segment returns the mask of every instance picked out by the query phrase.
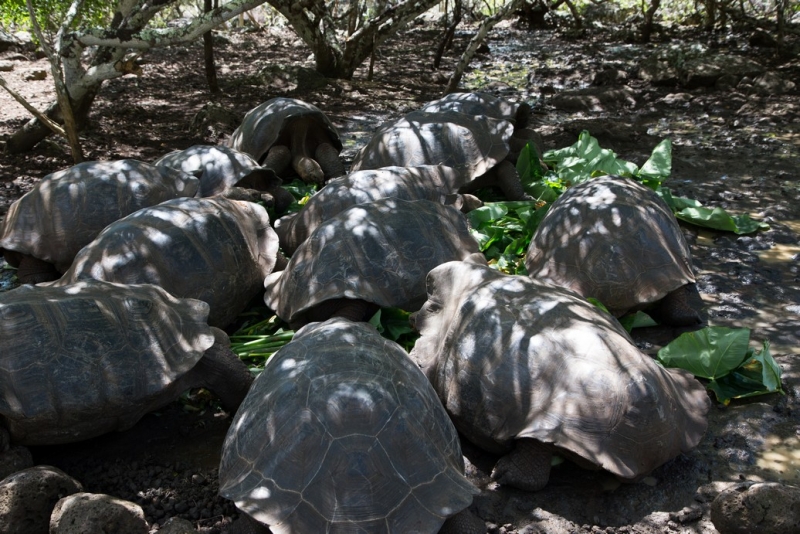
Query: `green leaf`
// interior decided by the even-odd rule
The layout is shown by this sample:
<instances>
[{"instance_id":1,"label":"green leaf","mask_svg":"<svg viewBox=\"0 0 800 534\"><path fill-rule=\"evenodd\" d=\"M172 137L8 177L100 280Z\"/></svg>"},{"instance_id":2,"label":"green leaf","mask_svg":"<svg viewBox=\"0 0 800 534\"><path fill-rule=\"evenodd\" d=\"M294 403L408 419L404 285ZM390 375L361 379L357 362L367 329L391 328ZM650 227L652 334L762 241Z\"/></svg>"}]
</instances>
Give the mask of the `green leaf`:
<instances>
[{"instance_id":1,"label":"green leaf","mask_svg":"<svg viewBox=\"0 0 800 534\"><path fill-rule=\"evenodd\" d=\"M529 142L522 150L517 160L516 167L523 185L541 180L544 174L544 169L542 168L538 154L535 148Z\"/></svg>"},{"instance_id":2,"label":"green leaf","mask_svg":"<svg viewBox=\"0 0 800 534\"><path fill-rule=\"evenodd\" d=\"M672 148L670 139L664 139L655 147L650 157L638 171L638 177L650 187L654 188L671 174L671 170Z\"/></svg>"},{"instance_id":3,"label":"green leaf","mask_svg":"<svg viewBox=\"0 0 800 534\"><path fill-rule=\"evenodd\" d=\"M491 203L475 209L471 211L466 215L472 227L476 229L480 228L488 222L492 222L497 220L504 216L508 213L508 208L502 203Z\"/></svg>"},{"instance_id":4,"label":"green leaf","mask_svg":"<svg viewBox=\"0 0 800 534\"><path fill-rule=\"evenodd\" d=\"M753 355L752 361L759 363L762 369L762 374L761 381L769 392L782 391L781 384L781 370L779 366L772 357L769 348L769 341L764 341L763 346L761 351Z\"/></svg>"},{"instance_id":5,"label":"green leaf","mask_svg":"<svg viewBox=\"0 0 800 534\"><path fill-rule=\"evenodd\" d=\"M666 367L677 367L688 370L698 377L709 379L717 379L729 373L741 365L746 357L749 342L750 330L745 328L735 329L724 327L707 327L700 330L685 333L658 351L657 359Z\"/></svg>"},{"instance_id":6,"label":"green leaf","mask_svg":"<svg viewBox=\"0 0 800 534\"><path fill-rule=\"evenodd\" d=\"M641 328L653 326L657 326L659 324L647 314L641 311L634 312L636 313L626 315L620 319L620 322L627 332L631 332L634 328Z\"/></svg>"},{"instance_id":7,"label":"green leaf","mask_svg":"<svg viewBox=\"0 0 800 534\"><path fill-rule=\"evenodd\" d=\"M729 231L738 234L745 234L754 232L760 229L768 229L770 225L752 220L747 214L740 215L733 217L720 207L711 208L701 207L686 207L675 213L677 218L696 225L724 231Z\"/></svg>"},{"instance_id":8,"label":"green leaf","mask_svg":"<svg viewBox=\"0 0 800 534\"><path fill-rule=\"evenodd\" d=\"M748 355L744 364L729 374L717 380L710 383L708 387L714 392L719 402L727 405L732 399L745 398L778 392L783 393L781 385L781 370L770 354L768 341L764 341L762 350L756 354L752 348L748 348Z\"/></svg>"}]
</instances>

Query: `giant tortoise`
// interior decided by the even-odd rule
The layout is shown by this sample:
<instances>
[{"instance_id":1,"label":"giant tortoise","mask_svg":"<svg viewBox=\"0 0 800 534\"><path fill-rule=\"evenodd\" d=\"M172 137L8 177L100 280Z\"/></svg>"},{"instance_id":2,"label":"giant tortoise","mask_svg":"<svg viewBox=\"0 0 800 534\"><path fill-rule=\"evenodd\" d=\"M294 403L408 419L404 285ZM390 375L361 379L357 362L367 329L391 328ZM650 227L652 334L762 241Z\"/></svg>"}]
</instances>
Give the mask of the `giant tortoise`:
<instances>
[{"instance_id":1,"label":"giant tortoise","mask_svg":"<svg viewBox=\"0 0 800 534\"><path fill-rule=\"evenodd\" d=\"M236 415L225 439L219 471L220 494L276 534L338 532L400 533L436 533L449 516L448 531L461 534L483 534L486 526L478 519L476 529L460 511L465 509L478 491L464 476L464 466L458 435L427 380L399 345L381 337L371 325L334 317L325 322L309 324L298 330L292 341L273 355L255 382Z\"/></svg>"},{"instance_id":2,"label":"giant tortoise","mask_svg":"<svg viewBox=\"0 0 800 534\"><path fill-rule=\"evenodd\" d=\"M632 179L612 175L596 178L571 187L554 202L532 238L525 260L526 269L531 277L571 289L586 297L596 298L616 317L654 303L659 305L648 311L661 323L677 326L695 326L703 323L702 302L696 287L690 252L677 221L669 208L653 190Z\"/></svg>"},{"instance_id":3,"label":"giant tortoise","mask_svg":"<svg viewBox=\"0 0 800 534\"><path fill-rule=\"evenodd\" d=\"M529 198L525 193L514 163L510 159L510 140L515 128L511 121L486 115L470 115L451 110L439 111L414 111L397 120L381 126L354 158L351 171L370 169L392 166L444 165L455 168L460 174L459 193L469 193L483 187L498 186L510 200L523 200Z\"/></svg>"},{"instance_id":4,"label":"giant tortoise","mask_svg":"<svg viewBox=\"0 0 800 534\"><path fill-rule=\"evenodd\" d=\"M297 248L320 224L351 206L384 198L399 198L405 200L428 200L450 204L464 211L478 207L481 203L475 196L455 194L459 175L451 168L439 165L428 165L415 167L388 167L372 170L356 171L344 177L333 179L309 199L299 212L286 215L275 221L275 229L279 237L282 250L290 256Z\"/></svg>"},{"instance_id":5,"label":"giant tortoise","mask_svg":"<svg viewBox=\"0 0 800 534\"><path fill-rule=\"evenodd\" d=\"M428 300L411 319L421 334L410 355L422 367L462 436L481 448L502 456L491 475L501 483L532 491L540 489L548 483L552 453L558 453L585 465L598 466L625 480L635 480L698 444L707 427L706 414L711 404L704 388L688 371L666 369L638 350L617 320L571 291L522 276L507 275L476 262L449 262L432 269L428 276Z\"/></svg>"},{"instance_id":6,"label":"giant tortoise","mask_svg":"<svg viewBox=\"0 0 800 534\"><path fill-rule=\"evenodd\" d=\"M156 284L176 297L201 299L210 305L209 325L223 328L230 324L263 287L264 278L274 270L278 256L278 238L270 224L266 209L252 202L231 200L223 197L206 198L179 198L140 210L109 225L90 243L78 252L72 265L55 285L66 285L85 279L94 279L127 284Z\"/></svg>"},{"instance_id":7,"label":"giant tortoise","mask_svg":"<svg viewBox=\"0 0 800 534\"><path fill-rule=\"evenodd\" d=\"M281 187L282 181L273 170L260 165L249 155L226 146L195 145L186 149L173 151L155 161L153 165L171 167L197 177L200 181L198 196L205 197L223 195L229 198L259 201L253 196L265 197L268 207L273 207L277 213L283 213L295 199L290 192Z\"/></svg>"},{"instance_id":8,"label":"giant tortoise","mask_svg":"<svg viewBox=\"0 0 800 534\"><path fill-rule=\"evenodd\" d=\"M249 154L264 166L272 169L282 177L292 169L307 183L322 184L326 180L344 175L344 167L338 156L342 146L337 130L325 114L317 107L297 99L277 97L263 103L249 111L238 128L234 131L228 144L232 148Z\"/></svg>"},{"instance_id":9,"label":"giant tortoise","mask_svg":"<svg viewBox=\"0 0 800 534\"><path fill-rule=\"evenodd\" d=\"M22 283L33 283L56 279L70 266L76 253L95 238L99 232L109 224L142 208L158 204L171 198L195 196L199 186L198 179L181 171L166 167L158 167L136 160L103 161L85 162L46 176L31 190L12 204L0 228L0 250L8 263L18 269L17 276Z\"/></svg>"},{"instance_id":10,"label":"giant tortoise","mask_svg":"<svg viewBox=\"0 0 800 534\"><path fill-rule=\"evenodd\" d=\"M453 207L426 200L410 201L392 198L386 198L356 205L323 222L293 254L285 270L270 274L265 281L265 302L282 319L294 327L313 321L323 320L337 314L356 320L366 320L380 307L397 307L410 311L418 309L425 300L425 277L430 269L447 261L462 259L479 251L479 245L471 235L465 216Z\"/></svg>"},{"instance_id":11,"label":"giant tortoise","mask_svg":"<svg viewBox=\"0 0 800 534\"><path fill-rule=\"evenodd\" d=\"M227 347L225 333L207 326L208 304L195 299L177 299L159 287L151 285L124 285L92 280L61 287L24 286L0 294L0 425L8 427L13 442L25 445L46 445L72 442L131 427L146 413L173 402L184 390L195 387L207 387L218 395L226 409L234 412L245 396L252 380L249 370Z\"/></svg>"}]
</instances>

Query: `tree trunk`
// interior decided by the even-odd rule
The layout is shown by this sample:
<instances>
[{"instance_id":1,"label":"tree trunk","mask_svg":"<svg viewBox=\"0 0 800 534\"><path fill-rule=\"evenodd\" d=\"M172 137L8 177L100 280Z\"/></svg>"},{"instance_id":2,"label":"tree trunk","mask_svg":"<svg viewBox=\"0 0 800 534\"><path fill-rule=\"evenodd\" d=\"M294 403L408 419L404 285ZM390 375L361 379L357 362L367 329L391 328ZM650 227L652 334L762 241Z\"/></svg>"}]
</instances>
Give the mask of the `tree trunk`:
<instances>
[{"instance_id":1,"label":"tree trunk","mask_svg":"<svg viewBox=\"0 0 800 534\"><path fill-rule=\"evenodd\" d=\"M489 31L502 20L508 18L519 6L523 0L513 0L504 6L494 15L484 20L475 36L470 41L465 51L462 55L448 83L445 94L448 94L456 91L466 68L480 46L484 41Z\"/></svg>"},{"instance_id":2,"label":"tree trunk","mask_svg":"<svg viewBox=\"0 0 800 534\"><path fill-rule=\"evenodd\" d=\"M644 22L642 28L641 39L642 43L649 43L651 38L654 22L654 16L660 5L661 0L651 0L651 3L644 15Z\"/></svg>"},{"instance_id":3,"label":"tree trunk","mask_svg":"<svg viewBox=\"0 0 800 534\"><path fill-rule=\"evenodd\" d=\"M217 75L214 60L213 37L212 31L210 30L203 34L204 50L204 60L206 77L209 88L212 93L219 93L220 91L217 79ZM213 0L204 0L204 12L209 13L213 8Z\"/></svg>"}]
</instances>

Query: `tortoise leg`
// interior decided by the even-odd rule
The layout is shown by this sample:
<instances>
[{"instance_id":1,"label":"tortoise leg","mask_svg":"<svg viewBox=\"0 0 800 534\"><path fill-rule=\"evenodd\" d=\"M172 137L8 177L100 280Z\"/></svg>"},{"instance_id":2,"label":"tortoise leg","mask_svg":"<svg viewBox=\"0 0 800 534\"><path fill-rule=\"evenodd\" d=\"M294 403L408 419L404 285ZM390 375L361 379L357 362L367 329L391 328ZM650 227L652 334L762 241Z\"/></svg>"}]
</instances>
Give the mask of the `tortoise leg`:
<instances>
[{"instance_id":1,"label":"tortoise leg","mask_svg":"<svg viewBox=\"0 0 800 534\"><path fill-rule=\"evenodd\" d=\"M684 285L668 294L648 312L658 323L673 326L695 326L700 327L708 322L703 311L704 305L696 285L692 283Z\"/></svg>"},{"instance_id":2,"label":"tortoise leg","mask_svg":"<svg viewBox=\"0 0 800 534\"><path fill-rule=\"evenodd\" d=\"M484 521L469 511L469 509L465 509L446 520L439 531L439 534L486 534L486 525Z\"/></svg>"},{"instance_id":3,"label":"tortoise leg","mask_svg":"<svg viewBox=\"0 0 800 534\"><path fill-rule=\"evenodd\" d=\"M507 485L528 491L539 491L547 485L551 466L552 450L546 445L534 439L526 438L517 439L514 449L509 453L498 460L491 474L492 478L501 484Z\"/></svg>"},{"instance_id":4,"label":"tortoise leg","mask_svg":"<svg viewBox=\"0 0 800 534\"><path fill-rule=\"evenodd\" d=\"M507 160L503 160L489 172L495 172L496 182L508 199L516 201L521 200L534 200L531 196L526 194L519 176L514 164Z\"/></svg>"},{"instance_id":5,"label":"tortoise leg","mask_svg":"<svg viewBox=\"0 0 800 534\"><path fill-rule=\"evenodd\" d=\"M264 160L259 162L263 167L273 170L276 174L281 175L289 168L292 161L292 156L288 147L284 145L275 145L270 148L265 157Z\"/></svg>"},{"instance_id":6,"label":"tortoise leg","mask_svg":"<svg viewBox=\"0 0 800 534\"><path fill-rule=\"evenodd\" d=\"M62 276L56 269L54 265L50 263L33 257L29 255L21 255L17 271L17 278L23 284L35 284L43 282L53 281L58 279Z\"/></svg>"},{"instance_id":7,"label":"tortoise leg","mask_svg":"<svg viewBox=\"0 0 800 534\"><path fill-rule=\"evenodd\" d=\"M327 142L322 142L316 148L314 158L319 164L324 174L325 180L329 180L341 176L345 174L344 166L339 157L339 151L331 144Z\"/></svg>"},{"instance_id":8,"label":"tortoise leg","mask_svg":"<svg viewBox=\"0 0 800 534\"><path fill-rule=\"evenodd\" d=\"M224 408L232 413L236 411L248 392L254 378L249 369L230 349L227 334L217 328L212 328L217 339L214 345L208 349L192 370L185 375L189 386L184 389L192 387L204 387L215 393L219 398Z\"/></svg>"},{"instance_id":9,"label":"tortoise leg","mask_svg":"<svg viewBox=\"0 0 800 534\"><path fill-rule=\"evenodd\" d=\"M323 170L319 164L314 158L311 147L315 145L313 138L314 125L311 119L306 118L293 121L289 127L289 143L292 156L291 166L304 182L309 183L324 184L324 174Z\"/></svg>"}]
</instances>

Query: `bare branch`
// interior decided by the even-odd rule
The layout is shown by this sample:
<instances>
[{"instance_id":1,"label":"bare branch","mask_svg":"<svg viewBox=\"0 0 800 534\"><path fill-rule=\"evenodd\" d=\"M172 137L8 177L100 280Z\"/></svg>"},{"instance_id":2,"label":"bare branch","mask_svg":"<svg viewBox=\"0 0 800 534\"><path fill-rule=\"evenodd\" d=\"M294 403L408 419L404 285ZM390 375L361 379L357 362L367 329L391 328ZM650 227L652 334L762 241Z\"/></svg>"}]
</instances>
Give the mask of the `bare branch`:
<instances>
[{"instance_id":1,"label":"bare branch","mask_svg":"<svg viewBox=\"0 0 800 534\"><path fill-rule=\"evenodd\" d=\"M63 128L39 111L18 93L8 86L6 80L0 75L0 87L2 87L18 102L28 111L51 129L55 133L67 139L67 135Z\"/></svg>"}]
</instances>

